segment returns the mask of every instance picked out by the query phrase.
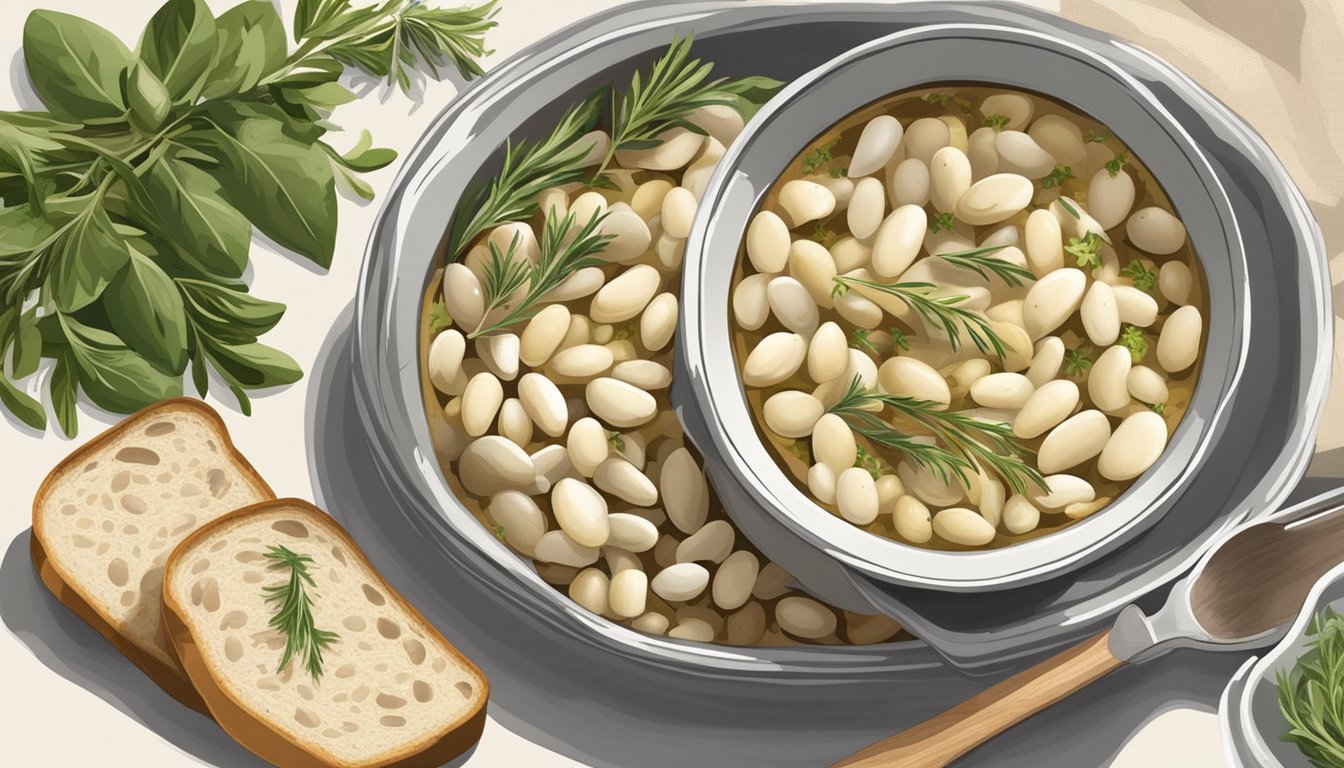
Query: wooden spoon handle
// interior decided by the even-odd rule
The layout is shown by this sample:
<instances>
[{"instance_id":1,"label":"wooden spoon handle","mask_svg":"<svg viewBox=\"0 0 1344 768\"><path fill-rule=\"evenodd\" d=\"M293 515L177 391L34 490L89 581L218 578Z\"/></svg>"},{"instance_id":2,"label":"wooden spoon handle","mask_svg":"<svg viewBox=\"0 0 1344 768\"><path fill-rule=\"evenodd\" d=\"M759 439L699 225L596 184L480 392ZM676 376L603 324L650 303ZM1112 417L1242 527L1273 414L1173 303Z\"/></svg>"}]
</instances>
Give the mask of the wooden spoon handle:
<instances>
[{"instance_id":1,"label":"wooden spoon handle","mask_svg":"<svg viewBox=\"0 0 1344 768\"><path fill-rule=\"evenodd\" d=\"M835 764L834 768L935 768L943 766L1017 723L1059 701L1107 674L1122 664L1108 650L1109 629L991 687L921 724L876 743Z\"/></svg>"}]
</instances>

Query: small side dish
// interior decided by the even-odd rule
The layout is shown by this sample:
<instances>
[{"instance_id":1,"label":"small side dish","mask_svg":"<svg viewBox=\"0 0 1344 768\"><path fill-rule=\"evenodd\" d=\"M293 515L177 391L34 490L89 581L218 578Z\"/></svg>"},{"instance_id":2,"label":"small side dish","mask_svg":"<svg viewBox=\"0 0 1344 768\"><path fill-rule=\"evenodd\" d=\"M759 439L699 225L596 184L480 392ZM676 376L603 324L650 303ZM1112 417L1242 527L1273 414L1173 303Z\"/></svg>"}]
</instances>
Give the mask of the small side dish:
<instances>
[{"instance_id":1,"label":"small side dish","mask_svg":"<svg viewBox=\"0 0 1344 768\"><path fill-rule=\"evenodd\" d=\"M926 548L965 550L1001 547L1059 529L1103 509L1158 460L1187 407L1197 379L1205 322L1205 281L1180 219L1149 169L1106 126L1040 94L983 86L947 85L902 92L849 115L803 150L768 193L746 229L730 301L737 361L758 429L788 475L822 507L875 534Z\"/></svg>"},{"instance_id":2,"label":"small side dish","mask_svg":"<svg viewBox=\"0 0 1344 768\"><path fill-rule=\"evenodd\" d=\"M1290 729L1279 738L1296 745L1315 768L1337 768L1344 765L1344 617L1330 607L1313 618L1306 635L1313 637L1311 648L1289 671L1280 673L1277 680L1279 708Z\"/></svg>"}]
</instances>

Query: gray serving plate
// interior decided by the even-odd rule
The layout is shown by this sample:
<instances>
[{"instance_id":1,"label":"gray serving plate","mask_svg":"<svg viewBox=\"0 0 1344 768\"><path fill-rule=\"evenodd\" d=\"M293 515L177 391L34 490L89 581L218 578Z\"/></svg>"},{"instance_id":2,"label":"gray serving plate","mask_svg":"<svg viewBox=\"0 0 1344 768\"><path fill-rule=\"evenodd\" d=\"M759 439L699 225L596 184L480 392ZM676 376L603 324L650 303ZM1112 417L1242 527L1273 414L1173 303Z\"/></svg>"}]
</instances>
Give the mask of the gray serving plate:
<instances>
[{"instance_id":1,"label":"gray serving plate","mask_svg":"<svg viewBox=\"0 0 1344 768\"><path fill-rule=\"evenodd\" d=\"M343 442L369 457L355 471L376 476L378 508L369 512L390 530L413 530L416 549L405 553L416 589L441 596L441 616L469 606L460 623L444 628L484 665L502 698L512 689L515 712L536 701L556 733L619 765L680 765L689 753L712 765L816 765L939 711L977 689L920 641L861 647L739 649L647 637L590 615L538 578L533 568L483 529L452 495L437 465L422 408L417 331L421 297L452 210L467 184L497 172L506 136L542 136L570 102L658 57L675 33L696 33L696 51L725 75L766 74L789 80L852 47L911 26L946 21L983 21L1057 31L1129 59L1139 71L1150 64L1146 54L1043 12L1008 4L924 3L852 3L812 6L783 3L701 2L635 5L584 20L522 51L465 91L431 126L408 155L371 235L356 300L352 345L353 395L359 419ZM1089 574L1075 584L1055 585L985 614L1024 655L1040 635L1068 642L1048 630L1066 624L1074 634L1087 631L1136 596L1160 588L1199 554L1182 544L1207 527L1225 528L1250 511L1272 508L1291 487L1311 448L1307 439L1292 457L1272 448L1316 418L1324 392L1325 355L1320 369L1250 394L1283 401L1283 422L1256 423L1266 449L1248 443L1233 465L1248 473L1233 488L1207 489L1207 500L1169 515L1135 546L1149 547L1115 571ZM1217 126L1207 150L1227 183L1238 217L1255 225L1243 235L1252 254L1279 254L1274 270L1262 264L1263 280L1291 314L1255 330L1258 347L1288 363L1324 343L1327 281L1319 241L1301 200L1278 168L1264 146L1235 121ZM571 722L562 700L572 700L576 714L600 707L614 722ZM619 735L621 721L661 722L658 733ZM1169 89L1159 95L1182 120L1198 114ZM951 621L939 638L955 649L970 629ZM691 741L661 752L643 746L686 733ZM999 673L1021 662L1005 654Z\"/></svg>"}]
</instances>

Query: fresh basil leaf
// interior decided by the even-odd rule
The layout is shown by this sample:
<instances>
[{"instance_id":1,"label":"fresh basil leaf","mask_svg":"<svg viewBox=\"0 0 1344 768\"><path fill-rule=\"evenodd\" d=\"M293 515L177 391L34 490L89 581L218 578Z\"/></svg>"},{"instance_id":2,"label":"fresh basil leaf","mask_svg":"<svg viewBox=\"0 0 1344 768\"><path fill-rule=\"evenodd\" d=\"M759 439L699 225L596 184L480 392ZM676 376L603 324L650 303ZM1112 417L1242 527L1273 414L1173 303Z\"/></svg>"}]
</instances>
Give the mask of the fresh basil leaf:
<instances>
[{"instance_id":1,"label":"fresh basil leaf","mask_svg":"<svg viewBox=\"0 0 1344 768\"><path fill-rule=\"evenodd\" d=\"M192 101L199 92L199 84L215 53L215 19L202 0L168 0L152 17L141 37L138 50L140 59L161 81L174 101Z\"/></svg>"},{"instance_id":2,"label":"fresh basil leaf","mask_svg":"<svg viewBox=\"0 0 1344 768\"><path fill-rule=\"evenodd\" d=\"M83 324L68 316L60 315L59 319L78 371L80 385L91 401L104 409L118 413L130 413L153 403L179 396L182 392L181 377L165 373L128 348L115 335Z\"/></svg>"},{"instance_id":3,"label":"fresh basil leaf","mask_svg":"<svg viewBox=\"0 0 1344 768\"><path fill-rule=\"evenodd\" d=\"M144 195L131 195L130 204L138 220L153 224L165 237L177 245L178 256L203 272L230 277L240 277L247 265L252 225L220 196L219 183L208 173L188 163L180 161L175 151L150 168L143 178ZM175 215L161 216L162 211L172 211Z\"/></svg>"},{"instance_id":4,"label":"fresh basil leaf","mask_svg":"<svg viewBox=\"0 0 1344 768\"><path fill-rule=\"evenodd\" d=\"M76 405L78 392L77 371L69 353L63 351L58 357L51 376L50 385L51 398L57 421L63 433L68 437L73 437L77 434L78 422Z\"/></svg>"},{"instance_id":5,"label":"fresh basil leaf","mask_svg":"<svg viewBox=\"0 0 1344 768\"><path fill-rule=\"evenodd\" d=\"M229 345L212 341L205 344L206 356L226 380L245 389L259 389L290 384L302 378L302 371L292 358L279 350L260 343Z\"/></svg>"},{"instance_id":6,"label":"fresh basil leaf","mask_svg":"<svg viewBox=\"0 0 1344 768\"><path fill-rule=\"evenodd\" d=\"M130 258L108 287L103 305L112 329L133 350L167 372L180 374L184 371L187 359L187 323L182 299L172 279L154 262L132 249Z\"/></svg>"},{"instance_id":7,"label":"fresh basil leaf","mask_svg":"<svg viewBox=\"0 0 1344 768\"><path fill-rule=\"evenodd\" d=\"M48 281L56 307L63 312L72 312L87 305L99 297L116 274L125 264L129 257L129 251L125 242L115 231L107 213L100 204L91 203L51 245L52 266Z\"/></svg>"},{"instance_id":8,"label":"fresh basil leaf","mask_svg":"<svg viewBox=\"0 0 1344 768\"><path fill-rule=\"evenodd\" d=\"M137 63L131 67L126 76L125 97L128 108L128 117L133 127L142 134L151 135L161 126L171 110L172 102L169 92L164 83L143 63Z\"/></svg>"},{"instance_id":9,"label":"fresh basil leaf","mask_svg":"<svg viewBox=\"0 0 1344 768\"><path fill-rule=\"evenodd\" d=\"M41 403L20 389L5 377L0 374L0 403L23 423L37 430L46 430L46 415Z\"/></svg>"},{"instance_id":10,"label":"fresh basil leaf","mask_svg":"<svg viewBox=\"0 0 1344 768\"><path fill-rule=\"evenodd\" d=\"M267 0L246 0L220 15L217 20L215 49L201 94L206 100L230 97L251 89L264 77L275 72L284 64L288 51L284 26L273 5Z\"/></svg>"},{"instance_id":11,"label":"fresh basil leaf","mask_svg":"<svg viewBox=\"0 0 1344 768\"><path fill-rule=\"evenodd\" d=\"M210 128L185 134L182 142L219 158L220 166L213 174L221 183L225 198L266 235L324 267L330 267L335 241L336 203L332 170L321 150L286 135L281 120L264 117L238 117L222 109L211 112Z\"/></svg>"},{"instance_id":12,"label":"fresh basil leaf","mask_svg":"<svg viewBox=\"0 0 1344 768\"><path fill-rule=\"evenodd\" d=\"M37 216L26 206L16 206L11 208L0 209L0 263L8 256L27 254L43 243L55 233L55 226L45 218Z\"/></svg>"},{"instance_id":13,"label":"fresh basil leaf","mask_svg":"<svg viewBox=\"0 0 1344 768\"><path fill-rule=\"evenodd\" d=\"M35 309L31 309L19 317L11 362L11 373L14 379L22 379L36 372L42 356L42 337L38 329Z\"/></svg>"},{"instance_id":14,"label":"fresh basil leaf","mask_svg":"<svg viewBox=\"0 0 1344 768\"><path fill-rule=\"evenodd\" d=\"M261 299L239 290L206 281L184 278L178 278L175 282L183 292L196 321L206 325L206 332L217 338L228 339L227 332L249 337L244 340L251 341L271 330L281 319L286 309L284 304Z\"/></svg>"},{"instance_id":15,"label":"fresh basil leaf","mask_svg":"<svg viewBox=\"0 0 1344 768\"><path fill-rule=\"evenodd\" d=\"M23 44L25 63L34 89L51 112L59 118L77 121L105 118L120 118L126 107L120 89L121 77L134 60L130 50L114 35L96 24L72 15L46 10L34 10L28 17L24 27Z\"/></svg>"}]
</instances>

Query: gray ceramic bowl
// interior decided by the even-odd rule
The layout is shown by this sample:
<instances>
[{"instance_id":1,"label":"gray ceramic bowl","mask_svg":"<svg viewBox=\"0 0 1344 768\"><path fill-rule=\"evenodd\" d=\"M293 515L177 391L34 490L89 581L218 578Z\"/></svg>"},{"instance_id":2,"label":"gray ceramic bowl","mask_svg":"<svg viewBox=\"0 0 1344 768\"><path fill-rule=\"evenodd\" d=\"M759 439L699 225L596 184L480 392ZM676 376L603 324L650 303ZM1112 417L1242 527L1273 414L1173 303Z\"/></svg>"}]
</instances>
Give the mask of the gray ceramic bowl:
<instances>
[{"instance_id":1,"label":"gray ceramic bowl","mask_svg":"<svg viewBox=\"0 0 1344 768\"><path fill-rule=\"evenodd\" d=\"M816 594L842 603L852 598L855 583L870 581L929 589L957 591L1003 590L1059 576L1097 559L1135 537L1171 511L1234 416L1228 407L1246 372L1252 311L1244 250L1237 219L1220 180L1196 142L1149 89L1097 52L1035 31L985 24L940 24L894 34L848 52L791 83L761 110L728 152L704 196L687 250L680 334L679 378L705 418L691 438L720 465L720 492L730 488L728 511L754 542ZM732 349L729 292L738 246L759 201L801 149L846 115L891 93L948 80L1037 91L1069 104L1102 122L1154 172L1183 220L1206 276L1209 298L1203 366L1188 413L1174 432L1163 456L1108 508L1058 532L999 549L976 552L948 552L920 548L868 533L819 507L786 476L758 435L740 383Z\"/></svg>"}]
</instances>

